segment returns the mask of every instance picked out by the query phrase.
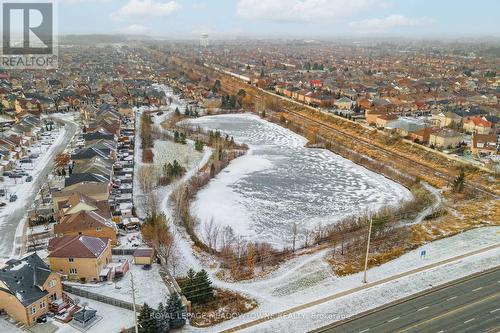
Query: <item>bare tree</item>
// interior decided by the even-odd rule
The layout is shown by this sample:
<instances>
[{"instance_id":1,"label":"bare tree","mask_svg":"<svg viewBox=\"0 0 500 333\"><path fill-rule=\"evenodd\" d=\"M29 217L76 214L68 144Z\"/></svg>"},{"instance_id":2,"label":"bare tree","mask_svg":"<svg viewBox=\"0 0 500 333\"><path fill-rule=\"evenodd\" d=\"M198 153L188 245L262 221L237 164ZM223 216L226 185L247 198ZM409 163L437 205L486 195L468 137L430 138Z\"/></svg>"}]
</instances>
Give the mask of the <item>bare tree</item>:
<instances>
[{"instance_id":1,"label":"bare tree","mask_svg":"<svg viewBox=\"0 0 500 333\"><path fill-rule=\"evenodd\" d=\"M293 235L292 246L292 252L295 253L296 242L297 232L297 225L294 221L292 228Z\"/></svg>"},{"instance_id":2,"label":"bare tree","mask_svg":"<svg viewBox=\"0 0 500 333\"><path fill-rule=\"evenodd\" d=\"M213 252L217 251L217 244L220 232L220 226L215 224L214 220L212 217L209 222L205 222L204 227L204 232L207 243L207 246L211 249L209 250Z\"/></svg>"}]
</instances>

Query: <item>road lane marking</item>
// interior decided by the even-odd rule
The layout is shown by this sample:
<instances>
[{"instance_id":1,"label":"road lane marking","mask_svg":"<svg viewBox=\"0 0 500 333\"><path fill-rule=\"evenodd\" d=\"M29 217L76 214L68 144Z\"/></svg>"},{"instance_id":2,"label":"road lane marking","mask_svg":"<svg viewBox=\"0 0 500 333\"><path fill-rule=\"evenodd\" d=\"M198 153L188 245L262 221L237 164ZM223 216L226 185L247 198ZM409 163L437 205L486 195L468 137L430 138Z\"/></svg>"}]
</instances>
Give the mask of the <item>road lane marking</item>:
<instances>
[{"instance_id":1,"label":"road lane marking","mask_svg":"<svg viewBox=\"0 0 500 333\"><path fill-rule=\"evenodd\" d=\"M456 296L454 296L449 298L446 300L448 301L452 300L458 297Z\"/></svg>"},{"instance_id":2,"label":"road lane marking","mask_svg":"<svg viewBox=\"0 0 500 333\"><path fill-rule=\"evenodd\" d=\"M464 324L471 322L474 320L475 320L475 318L471 318L471 319L465 321Z\"/></svg>"},{"instance_id":3,"label":"road lane marking","mask_svg":"<svg viewBox=\"0 0 500 333\"><path fill-rule=\"evenodd\" d=\"M417 312L422 311L420 310L424 310L428 308L428 306L424 306L426 307L423 307L417 310Z\"/></svg>"},{"instance_id":4,"label":"road lane marking","mask_svg":"<svg viewBox=\"0 0 500 333\"><path fill-rule=\"evenodd\" d=\"M368 328L366 329L361 331L358 333L363 333L368 331L371 329Z\"/></svg>"},{"instance_id":5,"label":"road lane marking","mask_svg":"<svg viewBox=\"0 0 500 333\"><path fill-rule=\"evenodd\" d=\"M480 287L473 289L472 292L474 292L482 289L482 287Z\"/></svg>"},{"instance_id":6,"label":"road lane marking","mask_svg":"<svg viewBox=\"0 0 500 333\"><path fill-rule=\"evenodd\" d=\"M483 298L475 302L467 304L463 306L449 311L424 321L422 321L406 327L398 331L399 333L406 332L415 328L429 323L436 320L450 315L454 313L460 312L471 307L484 302L489 301L492 299L498 298L500 296L500 292L485 298Z\"/></svg>"},{"instance_id":7,"label":"road lane marking","mask_svg":"<svg viewBox=\"0 0 500 333\"><path fill-rule=\"evenodd\" d=\"M399 316L394 318L393 318L387 321L388 322L392 322L400 318Z\"/></svg>"},{"instance_id":8,"label":"road lane marking","mask_svg":"<svg viewBox=\"0 0 500 333\"><path fill-rule=\"evenodd\" d=\"M492 313L493 313L499 310L500 310L500 308L496 308L498 309L495 309L489 312Z\"/></svg>"}]
</instances>

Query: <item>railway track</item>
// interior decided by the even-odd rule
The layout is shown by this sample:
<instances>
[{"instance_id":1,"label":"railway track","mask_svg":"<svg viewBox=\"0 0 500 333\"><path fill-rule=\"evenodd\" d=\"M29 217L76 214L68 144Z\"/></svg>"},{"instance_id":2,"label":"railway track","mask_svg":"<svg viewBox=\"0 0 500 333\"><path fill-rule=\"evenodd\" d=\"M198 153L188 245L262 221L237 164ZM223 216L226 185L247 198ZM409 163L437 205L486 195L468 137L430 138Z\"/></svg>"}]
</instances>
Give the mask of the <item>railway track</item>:
<instances>
[{"instance_id":1,"label":"railway track","mask_svg":"<svg viewBox=\"0 0 500 333\"><path fill-rule=\"evenodd\" d=\"M359 137L337 128L333 126L305 116L299 112L291 110L288 108L283 108L284 112L291 114L295 117L307 122L311 123L320 128L348 138L353 141L371 149L376 150L389 159L397 161L399 167L404 166L411 169L420 168L425 173L431 174L449 183L453 181L455 177L433 168L423 163L416 161L405 156L391 151L373 143L368 139ZM500 198L496 193L480 185L467 181L464 186L471 190L496 199ZM273 94L259 88L259 92L268 94L275 98L280 98L288 102L294 102L283 97ZM237 91L243 87L241 85L228 83L226 79L225 85L229 85L230 89ZM262 96L248 91L246 92L253 98L260 100ZM299 103L298 103L298 106L305 106Z\"/></svg>"}]
</instances>

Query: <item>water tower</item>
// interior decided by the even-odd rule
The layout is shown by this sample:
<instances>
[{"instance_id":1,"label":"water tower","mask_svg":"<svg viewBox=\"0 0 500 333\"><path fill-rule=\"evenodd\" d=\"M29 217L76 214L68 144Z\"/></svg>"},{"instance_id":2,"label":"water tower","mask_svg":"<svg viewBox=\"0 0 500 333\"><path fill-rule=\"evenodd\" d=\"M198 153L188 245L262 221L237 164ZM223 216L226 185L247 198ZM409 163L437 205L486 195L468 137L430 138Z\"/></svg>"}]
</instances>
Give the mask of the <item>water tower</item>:
<instances>
[{"instance_id":1,"label":"water tower","mask_svg":"<svg viewBox=\"0 0 500 333\"><path fill-rule=\"evenodd\" d=\"M206 48L209 46L209 37L207 33L202 33L200 39L200 46Z\"/></svg>"}]
</instances>

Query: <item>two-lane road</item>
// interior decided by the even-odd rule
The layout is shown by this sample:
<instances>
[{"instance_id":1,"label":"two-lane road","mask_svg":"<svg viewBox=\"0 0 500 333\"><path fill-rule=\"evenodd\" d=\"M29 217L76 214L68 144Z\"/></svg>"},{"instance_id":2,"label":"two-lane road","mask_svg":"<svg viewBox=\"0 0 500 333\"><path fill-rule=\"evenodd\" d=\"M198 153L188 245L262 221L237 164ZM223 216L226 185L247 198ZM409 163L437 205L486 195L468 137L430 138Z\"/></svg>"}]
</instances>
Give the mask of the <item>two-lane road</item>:
<instances>
[{"instance_id":1,"label":"two-lane road","mask_svg":"<svg viewBox=\"0 0 500 333\"><path fill-rule=\"evenodd\" d=\"M21 255L22 239L22 235L18 233L18 228L25 216L29 207L33 202L37 194L43 183L47 181L47 177L53 169L53 159L57 154L61 152L66 148L77 131L79 127L75 122L62 118L53 118L57 121L64 125L66 129L62 139L57 142L50 148L48 155L41 158L46 162L34 178L34 182L30 184L32 189L25 201L18 204L14 210L10 211L8 215L3 217L0 226L0 259L7 259Z\"/></svg>"},{"instance_id":2,"label":"two-lane road","mask_svg":"<svg viewBox=\"0 0 500 333\"><path fill-rule=\"evenodd\" d=\"M409 299L401 303L376 310L352 320L347 320L342 323L332 324L314 332L340 333L365 333L382 332L421 333L472 332L476 333L483 332L500 332L500 267L487 273L444 287L439 287L423 295Z\"/></svg>"}]
</instances>

